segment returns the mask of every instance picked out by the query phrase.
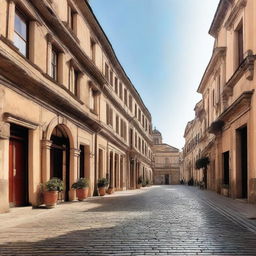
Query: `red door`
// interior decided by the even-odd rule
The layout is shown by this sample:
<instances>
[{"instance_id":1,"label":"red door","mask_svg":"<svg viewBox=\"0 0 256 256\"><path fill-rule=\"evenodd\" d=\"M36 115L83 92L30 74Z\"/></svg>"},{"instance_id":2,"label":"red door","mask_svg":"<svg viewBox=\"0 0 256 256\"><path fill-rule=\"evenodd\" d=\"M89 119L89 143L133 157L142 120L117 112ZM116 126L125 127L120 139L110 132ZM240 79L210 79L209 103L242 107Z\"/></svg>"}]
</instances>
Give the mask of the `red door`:
<instances>
[{"instance_id":1,"label":"red door","mask_svg":"<svg viewBox=\"0 0 256 256\"><path fill-rule=\"evenodd\" d=\"M26 138L11 138L9 146L9 202L14 206L22 206L27 205L27 189L28 185L27 164L27 143Z\"/></svg>"}]
</instances>

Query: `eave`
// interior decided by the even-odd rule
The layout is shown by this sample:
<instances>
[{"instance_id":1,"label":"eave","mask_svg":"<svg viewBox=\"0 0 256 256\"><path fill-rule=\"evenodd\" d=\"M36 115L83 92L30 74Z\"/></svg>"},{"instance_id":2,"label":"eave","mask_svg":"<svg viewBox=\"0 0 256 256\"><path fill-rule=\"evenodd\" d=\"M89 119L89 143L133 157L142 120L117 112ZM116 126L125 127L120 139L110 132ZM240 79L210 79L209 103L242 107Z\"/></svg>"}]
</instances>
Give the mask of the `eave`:
<instances>
[{"instance_id":1,"label":"eave","mask_svg":"<svg viewBox=\"0 0 256 256\"><path fill-rule=\"evenodd\" d=\"M220 0L212 22L208 33L215 38L220 28L223 23L227 12L230 5L233 4L234 0Z\"/></svg>"},{"instance_id":2,"label":"eave","mask_svg":"<svg viewBox=\"0 0 256 256\"><path fill-rule=\"evenodd\" d=\"M198 93L203 93L203 91L205 87L207 84L209 78L213 71L216 66L216 64L218 61L220 57L224 57L226 54L226 47L218 47L214 49L212 56L208 64L201 81L197 90Z\"/></svg>"}]
</instances>

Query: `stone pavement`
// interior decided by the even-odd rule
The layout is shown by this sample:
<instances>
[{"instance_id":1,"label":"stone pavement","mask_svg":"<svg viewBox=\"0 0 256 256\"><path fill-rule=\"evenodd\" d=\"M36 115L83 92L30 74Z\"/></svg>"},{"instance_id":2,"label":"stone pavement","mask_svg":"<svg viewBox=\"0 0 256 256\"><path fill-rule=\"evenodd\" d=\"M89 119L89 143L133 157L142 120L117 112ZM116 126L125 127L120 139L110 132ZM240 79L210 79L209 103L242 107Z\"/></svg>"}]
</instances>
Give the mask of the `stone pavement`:
<instances>
[{"instance_id":1,"label":"stone pavement","mask_svg":"<svg viewBox=\"0 0 256 256\"><path fill-rule=\"evenodd\" d=\"M239 202L226 198L221 197L213 193L183 186L156 186L132 191L117 192L113 195L101 198L91 198L84 202L65 203L52 210L40 209L32 210L28 208L15 209L10 213L0 215L0 255L140 255L256 255L256 234L253 229L241 224L238 217L246 219ZM227 214L234 205L241 210L236 210L237 220ZM249 223L255 224L255 220L247 218Z\"/></svg>"}]
</instances>

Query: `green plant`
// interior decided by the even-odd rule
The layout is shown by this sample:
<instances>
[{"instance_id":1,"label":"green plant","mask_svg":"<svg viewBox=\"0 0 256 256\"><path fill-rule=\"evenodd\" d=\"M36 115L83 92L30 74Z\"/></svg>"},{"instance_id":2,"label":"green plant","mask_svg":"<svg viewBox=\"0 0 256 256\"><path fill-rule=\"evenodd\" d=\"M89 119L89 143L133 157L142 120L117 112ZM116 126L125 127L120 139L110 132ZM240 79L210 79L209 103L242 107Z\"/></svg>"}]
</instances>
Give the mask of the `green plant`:
<instances>
[{"instance_id":1,"label":"green plant","mask_svg":"<svg viewBox=\"0 0 256 256\"><path fill-rule=\"evenodd\" d=\"M106 187L109 183L107 179L106 178L102 178L98 180L97 184L98 188Z\"/></svg>"},{"instance_id":2,"label":"green plant","mask_svg":"<svg viewBox=\"0 0 256 256\"><path fill-rule=\"evenodd\" d=\"M142 184L143 182L143 178L144 177L140 176L138 178L138 184Z\"/></svg>"},{"instance_id":3,"label":"green plant","mask_svg":"<svg viewBox=\"0 0 256 256\"><path fill-rule=\"evenodd\" d=\"M72 189L81 189L88 188L89 186L89 180L86 178L79 178L76 182L72 184Z\"/></svg>"},{"instance_id":4,"label":"green plant","mask_svg":"<svg viewBox=\"0 0 256 256\"><path fill-rule=\"evenodd\" d=\"M45 183L45 190L48 191L59 191L57 192L63 191L64 185L62 180L58 178L54 177L55 178L52 178L48 181Z\"/></svg>"},{"instance_id":5,"label":"green plant","mask_svg":"<svg viewBox=\"0 0 256 256\"><path fill-rule=\"evenodd\" d=\"M204 157L197 159L197 160L195 164L196 169L199 169L203 168L203 169L207 168L208 164L209 166L210 161L209 157Z\"/></svg>"},{"instance_id":6,"label":"green plant","mask_svg":"<svg viewBox=\"0 0 256 256\"><path fill-rule=\"evenodd\" d=\"M150 183L149 179L146 179L145 181L146 185L149 185Z\"/></svg>"},{"instance_id":7,"label":"green plant","mask_svg":"<svg viewBox=\"0 0 256 256\"><path fill-rule=\"evenodd\" d=\"M147 184L145 180L143 180L142 185L142 187L146 187Z\"/></svg>"}]
</instances>

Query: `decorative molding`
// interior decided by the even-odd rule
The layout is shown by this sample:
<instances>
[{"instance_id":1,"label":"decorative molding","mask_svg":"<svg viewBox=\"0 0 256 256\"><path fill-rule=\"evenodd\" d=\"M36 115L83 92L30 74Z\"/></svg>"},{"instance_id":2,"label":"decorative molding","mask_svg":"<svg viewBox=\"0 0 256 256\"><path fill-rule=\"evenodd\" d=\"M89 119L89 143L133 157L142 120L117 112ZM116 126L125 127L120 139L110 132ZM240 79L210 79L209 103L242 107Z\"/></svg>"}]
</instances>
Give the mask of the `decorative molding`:
<instances>
[{"instance_id":1,"label":"decorative molding","mask_svg":"<svg viewBox=\"0 0 256 256\"><path fill-rule=\"evenodd\" d=\"M72 148L70 150L71 155L75 157L80 157L80 154L81 150L80 149Z\"/></svg>"},{"instance_id":2,"label":"decorative molding","mask_svg":"<svg viewBox=\"0 0 256 256\"><path fill-rule=\"evenodd\" d=\"M10 124L5 122L0 122L0 139L9 139L10 135Z\"/></svg>"},{"instance_id":3,"label":"decorative molding","mask_svg":"<svg viewBox=\"0 0 256 256\"><path fill-rule=\"evenodd\" d=\"M239 0L234 7L231 12L224 25L227 30L231 30L236 19L239 15L242 9L246 7L247 3L247 0Z\"/></svg>"},{"instance_id":4,"label":"decorative molding","mask_svg":"<svg viewBox=\"0 0 256 256\"><path fill-rule=\"evenodd\" d=\"M202 93L203 90L208 81L209 77L213 74L212 73L216 68L217 64L220 59L220 58L224 58L226 55L227 48L225 47L218 47L214 49L213 52L212 56L205 71L198 88L197 91L197 92Z\"/></svg>"},{"instance_id":5,"label":"decorative molding","mask_svg":"<svg viewBox=\"0 0 256 256\"><path fill-rule=\"evenodd\" d=\"M50 140L41 140L41 145L43 149L51 150L49 149L51 149L52 141Z\"/></svg>"},{"instance_id":6,"label":"decorative molding","mask_svg":"<svg viewBox=\"0 0 256 256\"><path fill-rule=\"evenodd\" d=\"M250 81L252 81L254 77L254 63L256 59L256 55L253 55L253 53L250 49L247 53L247 56L239 66L230 79L229 79L224 87L222 95L223 100L225 100L229 98L229 97L233 95L233 89L234 87L244 74L246 75L246 79Z\"/></svg>"},{"instance_id":7,"label":"decorative molding","mask_svg":"<svg viewBox=\"0 0 256 256\"><path fill-rule=\"evenodd\" d=\"M28 120L25 119L21 117L16 116L10 113L6 113L8 112L4 113L4 118L3 118L5 122L12 123L34 130L38 128L39 124L37 124Z\"/></svg>"}]
</instances>

